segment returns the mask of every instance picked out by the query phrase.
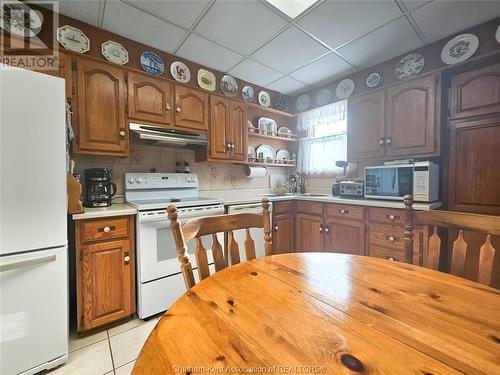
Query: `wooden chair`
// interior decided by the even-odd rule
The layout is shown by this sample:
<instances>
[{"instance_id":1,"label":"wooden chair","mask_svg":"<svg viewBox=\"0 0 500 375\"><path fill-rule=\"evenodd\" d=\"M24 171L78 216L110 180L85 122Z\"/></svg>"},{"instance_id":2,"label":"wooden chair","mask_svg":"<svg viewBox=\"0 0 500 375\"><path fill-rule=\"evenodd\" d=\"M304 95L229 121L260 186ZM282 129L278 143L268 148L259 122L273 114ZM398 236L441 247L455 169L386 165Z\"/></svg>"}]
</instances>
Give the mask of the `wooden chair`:
<instances>
[{"instance_id":1,"label":"wooden chair","mask_svg":"<svg viewBox=\"0 0 500 375\"><path fill-rule=\"evenodd\" d=\"M187 222L181 226L178 220L176 207L172 204L167 208L177 252L186 286L188 290L195 285L195 281L192 267L186 255L186 242L195 239L196 243L195 256L200 280L210 276L207 254L201 240L202 236L211 235L213 242L211 247L216 272L226 268L227 263L227 254L229 253L232 265L240 263L239 246L234 237L234 230L246 229L246 237L244 243L247 260L256 259L255 244L250 235L250 228L264 228L265 256L272 255L269 203L266 197L262 201L263 210L261 214L244 213L194 219ZM228 247L224 252L216 234L222 232L227 233Z\"/></svg>"},{"instance_id":2,"label":"wooden chair","mask_svg":"<svg viewBox=\"0 0 500 375\"><path fill-rule=\"evenodd\" d=\"M405 239L413 249L413 239L412 232L414 224L419 224L424 226L424 232L428 233L426 257L424 259L424 266L438 271L441 252L442 240L438 233L438 229L453 229L458 231L458 235L453 244L451 259L450 273L462 277L464 276L465 266L465 262L468 245L464 238L464 230L484 234L485 240L479 251L479 264L477 281L482 284L491 285L493 273L494 260L496 251L491 242L491 236L500 235L500 217L494 216L448 211L437 210L417 212L406 219L405 232ZM410 195L405 198L405 205L408 201L411 210L413 200ZM409 233L406 237L406 229ZM408 246L407 252L411 249Z\"/></svg>"}]
</instances>

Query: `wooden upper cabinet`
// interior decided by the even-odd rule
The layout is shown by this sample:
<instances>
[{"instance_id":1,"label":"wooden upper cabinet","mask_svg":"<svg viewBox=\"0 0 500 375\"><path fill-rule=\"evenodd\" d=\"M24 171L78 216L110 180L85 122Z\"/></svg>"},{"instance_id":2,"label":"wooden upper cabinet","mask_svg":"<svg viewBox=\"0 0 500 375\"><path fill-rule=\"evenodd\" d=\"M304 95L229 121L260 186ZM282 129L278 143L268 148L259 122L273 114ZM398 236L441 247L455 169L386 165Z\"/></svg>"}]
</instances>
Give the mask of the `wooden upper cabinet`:
<instances>
[{"instance_id":1,"label":"wooden upper cabinet","mask_svg":"<svg viewBox=\"0 0 500 375\"><path fill-rule=\"evenodd\" d=\"M155 125L170 127L173 125L173 84L153 77L140 74L128 73L128 113L129 119L147 123L155 123Z\"/></svg>"},{"instance_id":2,"label":"wooden upper cabinet","mask_svg":"<svg viewBox=\"0 0 500 375\"><path fill-rule=\"evenodd\" d=\"M76 142L74 142L74 153L81 153L128 156L128 127L126 126L125 111L126 90L125 83L125 71L121 68L85 59L79 57L77 65L77 91L78 97L76 114L77 112Z\"/></svg>"},{"instance_id":3,"label":"wooden upper cabinet","mask_svg":"<svg viewBox=\"0 0 500 375\"><path fill-rule=\"evenodd\" d=\"M436 151L437 141L437 91L438 75L430 75L422 78L415 79L399 85L389 88L387 92L387 118L386 137L385 141L386 147L386 156L390 157L395 156L407 156L427 154L431 154Z\"/></svg>"},{"instance_id":4,"label":"wooden upper cabinet","mask_svg":"<svg viewBox=\"0 0 500 375\"><path fill-rule=\"evenodd\" d=\"M176 84L175 89L175 127L184 129L202 131L207 131L208 129L209 95L205 93L182 86Z\"/></svg>"},{"instance_id":5,"label":"wooden upper cabinet","mask_svg":"<svg viewBox=\"0 0 500 375\"><path fill-rule=\"evenodd\" d=\"M247 160L247 117L247 105L241 102L231 101L230 104L230 131L232 148L231 146L232 158L234 160L240 160L244 161Z\"/></svg>"},{"instance_id":6,"label":"wooden upper cabinet","mask_svg":"<svg viewBox=\"0 0 500 375\"><path fill-rule=\"evenodd\" d=\"M451 105L450 118L455 119L484 115L489 115L495 113L500 113L500 64L496 64L488 67L468 72L455 76L451 82Z\"/></svg>"},{"instance_id":7,"label":"wooden upper cabinet","mask_svg":"<svg viewBox=\"0 0 500 375\"><path fill-rule=\"evenodd\" d=\"M230 156L229 148L230 130L230 100L222 97L212 95L210 98L210 112L211 116L209 138L210 136L209 154L212 159L228 159Z\"/></svg>"},{"instance_id":8,"label":"wooden upper cabinet","mask_svg":"<svg viewBox=\"0 0 500 375\"><path fill-rule=\"evenodd\" d=\"M384 154L385 103L385 91L381 90L361 97L350 99L348 103L347 145L347 160L352 161L375 158L382 158Z\"/></svg>"}]
</instances>

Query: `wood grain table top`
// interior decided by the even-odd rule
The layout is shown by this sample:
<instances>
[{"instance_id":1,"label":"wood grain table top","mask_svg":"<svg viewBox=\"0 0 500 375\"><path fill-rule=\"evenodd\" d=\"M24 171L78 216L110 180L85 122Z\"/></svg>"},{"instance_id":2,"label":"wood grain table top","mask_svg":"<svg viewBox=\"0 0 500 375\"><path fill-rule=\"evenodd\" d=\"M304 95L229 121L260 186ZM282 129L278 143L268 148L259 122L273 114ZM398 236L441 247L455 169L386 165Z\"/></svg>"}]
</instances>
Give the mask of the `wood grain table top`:
<instances>
[{"instance_id":1,"label":"wood grain table top","mask_svg":"<svg viewBox=\"0 0 500 375\"><path fill-rule=\"evenodd\" d=\"M331 253L298 253L276 255L239 264L212 275L183 295L161 319L145 343L133 370L133 374L258 373L310 374L314 373L337 374L500 374L500 291L458 277L411 265L374 258Z\"/></svg>"}]
</instances>

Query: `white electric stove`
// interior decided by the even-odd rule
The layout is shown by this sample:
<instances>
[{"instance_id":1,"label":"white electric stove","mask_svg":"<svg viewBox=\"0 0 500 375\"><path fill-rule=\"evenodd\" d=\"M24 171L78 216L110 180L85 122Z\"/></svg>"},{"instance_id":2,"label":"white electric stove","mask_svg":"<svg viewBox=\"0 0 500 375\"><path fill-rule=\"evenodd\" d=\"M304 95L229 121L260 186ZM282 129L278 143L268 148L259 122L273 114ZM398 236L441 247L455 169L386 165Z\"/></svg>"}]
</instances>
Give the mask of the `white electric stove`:
<instances>
[{"instance_id":1,"label":"white electric stove","mask_svg":"<svg viewBox=\"0 0 500 375\"><path fill-rule=\"evenodd\" d=\"M210 198L198 197L198 179L196 174L162 173L126 173L125 178L125 196L127 203L139 210L136 218L137 310L139 317L144 319L167 309L186 291L166 210L169 205L175 205L178 210L178 217L181 223L190 219L208 216L218 216L224 214L224 206L221 200ZM193 254L195 245L194 240L187 243L189 261L196 270L196 261ZM205 248L210 249L212 244L211 237L202 238ZM210 263L212 263L212 252L207 251ZM219 234L220 243L224 242L223 234Z\"/></svg>"}]
</instances>

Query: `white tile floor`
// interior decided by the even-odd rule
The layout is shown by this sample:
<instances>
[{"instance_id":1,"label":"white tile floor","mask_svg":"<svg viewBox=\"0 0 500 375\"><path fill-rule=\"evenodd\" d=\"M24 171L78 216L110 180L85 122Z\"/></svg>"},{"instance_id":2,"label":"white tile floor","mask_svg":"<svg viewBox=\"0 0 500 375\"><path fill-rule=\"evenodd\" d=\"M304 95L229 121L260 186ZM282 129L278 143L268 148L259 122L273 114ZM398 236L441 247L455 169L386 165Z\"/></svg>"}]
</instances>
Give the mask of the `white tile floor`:
<instances>
[{"instance_id":1,"label":"white tile floor","mask_svg":"<svg viewBox=\"0 0 500 375\"><path fill-rule=\"evenodd\" d=\"M114 327L97 333L79 338L75 334L70 337L69 346L69 359L64 365L50 371L44 372L48 375L101 375L105 374L114 375L130 375L135 361L142 347L150 333L157 323L159 318L164 314L159 314L156 318L154 317L147 321L136 318Z\"/></svg>"}]
</instances>

